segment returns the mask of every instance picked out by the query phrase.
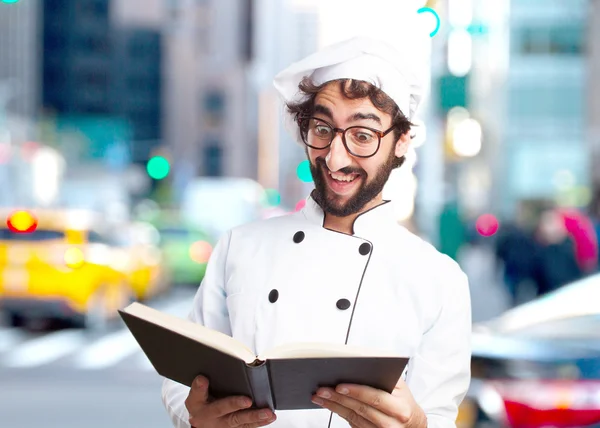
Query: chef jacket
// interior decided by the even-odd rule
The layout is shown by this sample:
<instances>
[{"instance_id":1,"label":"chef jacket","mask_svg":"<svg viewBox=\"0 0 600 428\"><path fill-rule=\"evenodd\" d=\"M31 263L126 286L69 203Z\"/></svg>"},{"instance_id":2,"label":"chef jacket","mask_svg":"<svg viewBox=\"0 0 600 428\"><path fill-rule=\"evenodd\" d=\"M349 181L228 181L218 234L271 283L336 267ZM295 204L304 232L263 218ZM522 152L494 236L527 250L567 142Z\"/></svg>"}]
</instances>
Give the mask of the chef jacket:
<instances>
[{"instance_id":1,"label":"chef jacket","mask_svg":"<svg viewBox=\"0 0 600 428\"><path fill-rule=\"evenodd\" d=\"M454 427L459 405L466 393L470 383L471 335L471 317L470 296L467 277L455 262L396 222L392 203L387 201L359 215L354 222L352 236L324 228L324 212L310 195L303 209L291 214L238 226L223 235L215 247L202 282L195 296L189 319L229 335L242 342L257 355L278 345L294 342L330 342L374 348L410 357L403 377L417 402L426 414L429 427L443 428ZM347 427L349 423L334 413L329 426L331 412L326 409L276 411L277 420L269 426L290 428ZM164 378L161 398L175 428L190 427L189 416L184 404L190 388Z\"/></svg>"}]
</instances>

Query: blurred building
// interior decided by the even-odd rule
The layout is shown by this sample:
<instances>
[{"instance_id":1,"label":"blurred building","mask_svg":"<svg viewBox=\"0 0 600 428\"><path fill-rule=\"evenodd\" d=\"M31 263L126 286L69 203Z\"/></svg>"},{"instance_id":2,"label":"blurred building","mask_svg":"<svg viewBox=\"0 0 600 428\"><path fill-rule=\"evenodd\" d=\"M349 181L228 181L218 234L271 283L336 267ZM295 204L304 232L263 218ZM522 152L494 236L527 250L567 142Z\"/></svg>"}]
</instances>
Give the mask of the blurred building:
<instances>
[{"instance_id":1,"label":"blurred building","mask_svg":"<svg viewBox=\"0 0 600 428\"><path fill-rule=\"evenodd\" d=\"M46 0L43 6L43 79L42 102L44 107L62 115L109 115L111 111L110 87L111 81L111 61L112 57L109 6L109 0L84 0L76 2L60 0Z\"/></svg>"},{"instance_id":2,"label":"blurred building","mask_svg":"<svg viewBox=\"0 0 600 428\"><path fill-rule=\"evenodd\" d=\"M39 31L39 16L40 0L32 0L13 3L0 3L0 118L5 106L9 113L32 119L37 111L40 87L39 83L41 51L38 35Z\"/></svg>"},{"instance_id":3,"label":"blurred building","mask_svg":"<svg viewBox=\"0 0 600 428\"><path fill-rule=\"evenodd\" d=\"M560 200L567 204L583 206L587 204L586 189L589 184L589 154L586 143L587 91L588 80L586 76L589 65L586 53L588 18L587 0L512 0L510 6L510 66L507 74L504 136L503 147L503 176L505 183L505 191L499 198L507 208L514 208L518 201Z\"/></svg>"},{"instance_id":4,"label":"blurred building","mask_svg":"<svg viewBox=\"0 0 600 428\"><path fill-rule=\"evenodd\" d=\"M253 34L254 4L253 0L205 0L201 1L185 0L173 0L163 4L165 22L163 28L165 40L165 55L163 63L163 71L165 79L165 140L174 159L174 183L179 195L188 181L195 176L231 176L257 178L257 126L247 114L256 110L257 97L250 91L248 68L254 53Z\"/></svg>"},{"instance_id":5,"label":"blurred building","mask_svg":"<svg viewBox=\"0 0 600 428\"><path fill-rule=\"evenodd\" d=\"M43 11L43 73L42 106L46 116L54 119L58 129L84 136L84 142L63 149L72 161L105 161L111 166L125 166L131 161L142 163L146 162L153 148L159 145L161 140L161 52L160 31L128 25L112 10L118 2L107 0L80 0L76 2L61 0L45 0Z\"/></svg>"},{"instance_id":6,"label":"blurred building","mask_svg":"<svg viewBox=\"0 0 600 428\"><path fill-rule=\"evenodd\" d=\"M591 157L590 173L592 180L592 197L594 204L592 207L595 216L600 217L600 109L600 82L597 80L600 75L600 1L596 0L590 0L587 15L589 18L587 29L588 55L589 66L587 74L587 103L588 107L587 120L589 125L587 137L592 156Z\"/></svg>"},{"instance_id":7,"label":"blurred building","mask_svg":"<svg viewBox=\"0 0 600 428\"><path fill-rule=\"evenodd\" d=\"M116 116L126 118L131 125L131 160L136 163L145 163L152 155L154 149L161 145L163 136L162 129L162 52L161 33L155 29L142 28L116 27L112 34L113 40L112 80L111 89L112 110Z\"/></svg>"},{"instance_id":8,"label":"blurred building","mask_svg":"<svg viewBox=\"0 0 600 428\"><path fill-rule=\"evenodd\" d=\"M587 92L589 59L587 55L588 0L505 0L494 2L479 0L444 0L444 20L449 23L445 39L446 74L436 88L442 115L446 115L454 107L459 106L453 113L467 126L446 130L445 177L450 189L456 192L462 206L472 217L489 211L504 217L514 217L519 206L537 207L547 203L557 202L573 206L585 206L589 199L589 153L587 141ZM450 116L445 117L446 125L452 120Z\"/></svg>"},{"instance_id":9,"label":"blurred building","mask_svg":"<svg viewBox=\"0 0 600 428\"><path fill-rule=\"evenodd\" d=\"M478 0L440 0L427 2L440 12L441 21L447 23L434 38L432 101L434 114L428 119L427 142L423 147L423 153L428 156L423 160L421 168L429 171L426 188L421 198L429 218L435 217L458 204L459 215L464 220L472 222L480 214L505 208L501 196L507 184L503 155L506 151L505 131L507 126L506 111L508 77L510 62L510 0L490 2ZM443 142L436 153L430 142L436 140Z\"/></svg>"},{"instance_id":10,"label":"blurred building","mask_svg":"<svg viewBox=\"0 0 600 428\"><path fill-rule=\"evenodd\" d=\"M198 72L195 78L199 80L200 94L196 101L200 107L201 134L196 139L199 149L200 164L199 171L202 176L226 176L257 178L257 123L248 119L248 112L256 109L257 100L249 86L248 69L254 55L253 29L254 15L260 11L254 9L254 0L214 0L208 2L210 17L210 26L207 30L204 50L200 49L197 56Z\"/></svg>"},{"instance_id":11,"label":"blurred building","mask_svg":"<svg viewBox=\"0 0 600 428\"><path fill-rule=\"evenodd\" d=\"M273 79L277 73L291 64L316 51L319 46L319 11L315 2L299 1L257 0L256 9L262 12L256 14L256 21L254 38L256 51L252 64L252 82L259 101L255 119L258 124L258 159L259 163L258 178L263 187L276 189L280 192L282 203L289 208L293 208L300 199L305 197L312 183L305 183L299 180L296 173L298 164L306 158L303 149L293 139L283 125L283 106L273 86Z\"/></svg>"}]
</instances>

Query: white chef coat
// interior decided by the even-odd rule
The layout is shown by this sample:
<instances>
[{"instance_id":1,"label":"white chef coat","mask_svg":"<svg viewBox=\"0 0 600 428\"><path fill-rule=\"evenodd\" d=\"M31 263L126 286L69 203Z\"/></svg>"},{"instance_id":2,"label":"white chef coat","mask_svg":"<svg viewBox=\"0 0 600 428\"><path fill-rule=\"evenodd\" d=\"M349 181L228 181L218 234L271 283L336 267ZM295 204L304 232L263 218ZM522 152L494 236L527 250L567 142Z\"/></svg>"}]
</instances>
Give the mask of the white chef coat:
<instances>
[{"instance_id":1,"label":"white chef coat","mask_svg":"<svg viewBox=\"0 0 600 428\"><path fill-rule=\"evenodd\" d=\"M466 393L470 382L470 366L471 308L467 277L454 261L400 225L395 221L392 203L386 202L358 216L354 224L353 236L323 228L324 213L310 195L303 209L292 214L251 223L233 228L219 240L208 264L205 277L195 296L189 319L232 336L259 354L277 345L293 342L334 342L380 349L411 357L404 378L417 402L426 413L429 427L454 427L459 405ZM331 412L325 409L276 411L277 420L268 426L292 428L324 428L328 426ZM189 388L165 378L162 390L163 403L176 428L189 428L189 416L184 404ZM330 427L348 427L346 421L334 414Z\"/></svg>"}]
</instances>

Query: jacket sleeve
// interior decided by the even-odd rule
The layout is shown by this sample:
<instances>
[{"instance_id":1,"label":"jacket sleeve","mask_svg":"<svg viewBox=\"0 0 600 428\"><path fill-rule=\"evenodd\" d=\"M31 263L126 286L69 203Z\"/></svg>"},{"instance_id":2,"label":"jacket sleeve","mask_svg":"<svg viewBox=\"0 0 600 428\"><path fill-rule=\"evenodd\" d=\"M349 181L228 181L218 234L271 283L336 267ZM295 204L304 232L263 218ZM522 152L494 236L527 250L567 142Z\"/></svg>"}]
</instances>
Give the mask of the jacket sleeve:
<instances>
[{"instance_id":1,"label":"jacket sleeve","mask_svg":"<svg viewBox=\"0 0 600 428\"><path fill-rule=\"evenodd\" d=\"M447 259L448 266L439 271L438 282L441 287L441 306L433 323L428 326L417 351L409 364L406 381L416 401L426 414L429 428L446 428L455 427L459 406L466 394L470 384L471 374L471 301L468 281L467 277L454 261Z\"/></svg>"},{"instance_id":2,"label":"jacket sleeve","mask_svg":"<svg viewBox=\"0 0 600 428\"><path fill-rule=\"evenodd\" d=\"M225 272L227 256L230 242L231 232L227 232L217 243L207 265L205 275L194 297L192 308L188 316L190 320L226 334L231 335L231 330L224 286L226 276ZM189 393L190 388L164 377L162 385L162 401L169 416L175 428L190 428L189 415L184 403Z\"/></svg>"}]
</instances>

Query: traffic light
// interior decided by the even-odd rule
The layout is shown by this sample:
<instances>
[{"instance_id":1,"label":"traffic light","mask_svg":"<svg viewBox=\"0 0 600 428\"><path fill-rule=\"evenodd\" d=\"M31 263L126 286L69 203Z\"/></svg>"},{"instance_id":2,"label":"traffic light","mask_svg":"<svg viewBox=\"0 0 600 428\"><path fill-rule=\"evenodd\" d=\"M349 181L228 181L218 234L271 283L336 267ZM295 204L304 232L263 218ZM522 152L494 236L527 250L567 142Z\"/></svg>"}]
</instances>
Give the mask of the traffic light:
<instances>
[{"instance_id":1,"label":"traffic light","mask_svg":"<svg viewBox=\"0 0 600 428\"><path fill-rule=\"evenodd\" d=\"M9 4L17 3L20 0L1 0L2 3Z\"/></svg>"},{"instance_id":2,"label":"traffic light","mask_svg":"<svg viewBox=\"0 0 600 428\"><path fill-rule=\"evenodd\" d=\"M165 157L161 156L153 156L148 162L146 168L148 174L152 179L157 180L161 180L167 177L170 171L170 163Z\"/></svg>"}]
</instances>

